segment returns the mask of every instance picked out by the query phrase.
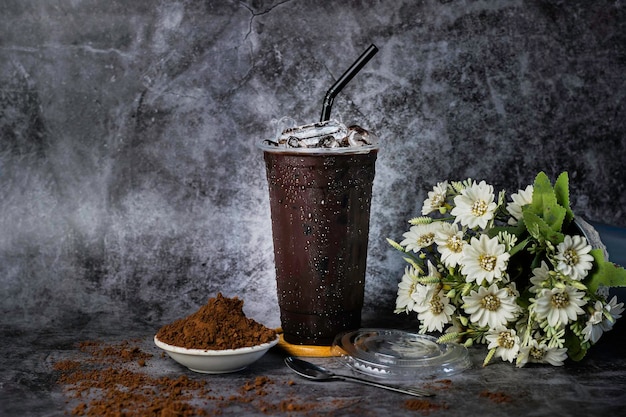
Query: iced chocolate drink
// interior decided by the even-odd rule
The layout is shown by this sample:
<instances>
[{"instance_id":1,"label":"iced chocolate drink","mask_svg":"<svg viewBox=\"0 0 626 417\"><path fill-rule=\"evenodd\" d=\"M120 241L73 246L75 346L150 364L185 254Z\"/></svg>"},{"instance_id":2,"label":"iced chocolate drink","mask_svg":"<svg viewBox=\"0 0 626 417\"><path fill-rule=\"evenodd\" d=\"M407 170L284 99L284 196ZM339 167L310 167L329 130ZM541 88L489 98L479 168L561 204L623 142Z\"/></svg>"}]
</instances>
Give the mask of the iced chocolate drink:
<instances>
[{"instance_id":1,"label":"iced chocolate drink","mask_svg":"<svg viewBox=\"0 0 626 417\"><path fill-rule=\"evenodd\" d=\"M259 147L264 151L269 189L279 306L284 337L287 343L329 345L338 333L359 327L364 294L371 194L378 148L370 134L357 126L347 128L336 120L286 130L276 141L266 141Z\"/></svg>"}]
</instances>

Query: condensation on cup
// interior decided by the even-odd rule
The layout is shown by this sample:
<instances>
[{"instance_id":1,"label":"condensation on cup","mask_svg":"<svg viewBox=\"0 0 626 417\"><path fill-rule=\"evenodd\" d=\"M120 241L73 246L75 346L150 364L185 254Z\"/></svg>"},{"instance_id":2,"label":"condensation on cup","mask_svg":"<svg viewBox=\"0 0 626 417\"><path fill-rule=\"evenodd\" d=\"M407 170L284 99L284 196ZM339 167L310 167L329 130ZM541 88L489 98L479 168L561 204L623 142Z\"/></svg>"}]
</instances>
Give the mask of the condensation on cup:
<instances>
[{"instance_id":1,"label":"condensation on cup","mask_svg":"<svg viewBox=\"0 0 626 417\"><path fill-rule=\"evenodd\" d=\"M290 120L281 120L282 125L273 139L260 142L258 147L264 152L270 200L278 296L284 341L295 344L330 345L338 333L359 328L364 294L371 196L378 148L376 136L359 126L347 126L335 120L298 126Z\"/></svg>"}]
</instances>

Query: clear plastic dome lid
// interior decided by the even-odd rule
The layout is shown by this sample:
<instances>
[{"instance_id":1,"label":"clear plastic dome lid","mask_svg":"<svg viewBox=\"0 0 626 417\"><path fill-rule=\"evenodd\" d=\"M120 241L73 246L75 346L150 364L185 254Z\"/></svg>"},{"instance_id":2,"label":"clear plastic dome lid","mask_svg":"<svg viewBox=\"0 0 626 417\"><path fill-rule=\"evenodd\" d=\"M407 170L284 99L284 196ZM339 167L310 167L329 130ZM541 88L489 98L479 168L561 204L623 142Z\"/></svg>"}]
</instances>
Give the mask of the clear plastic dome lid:
<instances>
[{"instance_id":1,"label":"clear plastic dome lid","mask_svg":"<svg viewBox=\"0 0 626 417\"><path fill-rule=\"evenodd\" d=\"M455 343L438 343L434 337L400 330L368 328L338 334L331 347L331 353L354 371L373 377L401 382L405 381L442 378L459 373L470 367L471 363L467 349L463 346Z\"/></svg>"}]
</instances>

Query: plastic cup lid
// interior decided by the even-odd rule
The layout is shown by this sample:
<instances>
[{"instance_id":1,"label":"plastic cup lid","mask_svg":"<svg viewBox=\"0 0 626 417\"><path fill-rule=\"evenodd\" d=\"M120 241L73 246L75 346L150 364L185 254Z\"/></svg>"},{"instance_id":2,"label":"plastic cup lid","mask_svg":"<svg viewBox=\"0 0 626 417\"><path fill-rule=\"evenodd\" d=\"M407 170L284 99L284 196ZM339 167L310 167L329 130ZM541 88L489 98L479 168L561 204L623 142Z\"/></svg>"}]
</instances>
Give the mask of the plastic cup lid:
<instances>
[{"instance_id":1,"label":"plastic cup lid","mask_svg":"<svg viewBox=\"0 0 626 417\"><path fill-rule=\"evenodd\" d=\"M434 337L400 330L369 328L340 333L335 339L331 347L331 352L342 362L354 371L369 376L386 380L405 381L442 378L462 372L471 366L468 350L464 346L454 343L438 343Z\"/></svg>"}]
</instances>

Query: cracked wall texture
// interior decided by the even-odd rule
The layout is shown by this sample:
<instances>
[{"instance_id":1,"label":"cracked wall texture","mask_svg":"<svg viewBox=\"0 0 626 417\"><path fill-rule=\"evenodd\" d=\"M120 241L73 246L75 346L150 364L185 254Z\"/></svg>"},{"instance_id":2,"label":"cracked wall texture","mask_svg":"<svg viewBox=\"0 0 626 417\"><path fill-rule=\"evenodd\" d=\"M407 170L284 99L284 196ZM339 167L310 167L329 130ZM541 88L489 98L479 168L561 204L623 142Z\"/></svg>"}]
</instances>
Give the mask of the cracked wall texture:
<instances>
[{"instance_id":1,"label":"cracked wall texture","mask_svg":"<svg viewBox=\"0 0 626 417\"><path fill-rule=\"evenodd\" d=\"M0 285L2 322L52 326L62 322L102 317L159 324L186 315L218 292L244 298L248 314L270 325L278 325L268 198L263 161L254 143L273 134L272 121L288 114L303 122L317 121L325 91L365 48L374 42L381 51L336 98L332 116L370 128L383 138L374 188L365 317L392 312L397 284L404 266L384 237L400 238L434 183L446 179L484 178L498 189L516 190L531 182L540 169L554 179L562 171L569 171L574 210L589 219L626 227L623 162L626 126L626 11L623 1L375 1L195 1L13 0L0 3Z\"/></svg>"}]
</instances>

